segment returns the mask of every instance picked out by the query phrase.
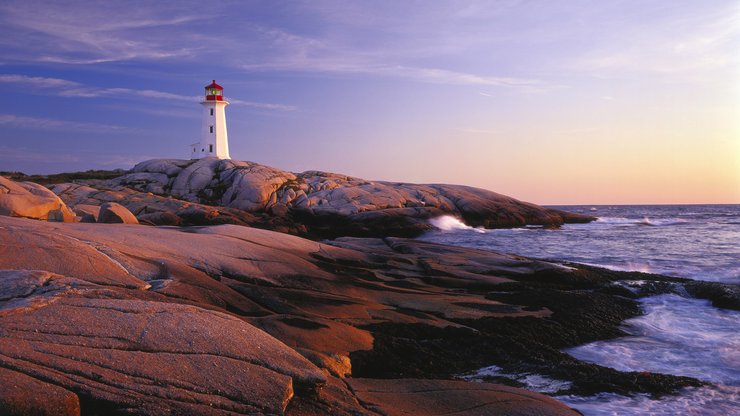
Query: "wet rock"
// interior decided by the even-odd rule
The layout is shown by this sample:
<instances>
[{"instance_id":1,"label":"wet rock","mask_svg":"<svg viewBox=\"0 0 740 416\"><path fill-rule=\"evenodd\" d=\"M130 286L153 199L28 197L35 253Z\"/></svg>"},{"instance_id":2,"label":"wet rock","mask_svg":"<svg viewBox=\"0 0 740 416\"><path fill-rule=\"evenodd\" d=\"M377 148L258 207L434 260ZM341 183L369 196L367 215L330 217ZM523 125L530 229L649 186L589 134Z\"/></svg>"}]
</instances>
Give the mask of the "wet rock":
<instances>
[{"instance_id":1,"label":"wet rock","mask_svg":"<svg viewBox=\"0 0 740 416\"><path fill-rule=\"evenodd\" d=\"M699 298L711 300L713 306L727 309L740 310L740 285L701 281L691 281L684 283L685 289L693 296Z\"/></svg>"}]
</instances>

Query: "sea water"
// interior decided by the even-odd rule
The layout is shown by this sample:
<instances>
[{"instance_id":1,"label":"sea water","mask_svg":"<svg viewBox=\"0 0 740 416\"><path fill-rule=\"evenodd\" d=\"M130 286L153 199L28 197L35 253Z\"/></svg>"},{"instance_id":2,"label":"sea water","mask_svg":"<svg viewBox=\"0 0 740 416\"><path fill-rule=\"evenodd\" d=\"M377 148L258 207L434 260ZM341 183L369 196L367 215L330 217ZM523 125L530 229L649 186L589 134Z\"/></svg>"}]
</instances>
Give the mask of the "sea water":
<instances>
[{"instance_id":1,"label":"sea water","mask_svg":"<svg viewBox=\"0 0 740 416\"><path fill-rule=\"evenodd\" d=\"M423 240L510 253L537 258L585 263L614 269L657 273L700 280L740 284L740 205L662 205L658 206L573 206L557 208L595 216L599 220L586 224L569 224L555 230L538 227L492 230L475 229L452 217L436 219L432 223L439 229L422 236ZM689 376L712 383L708 387L685 389L678 394L657 399L644 395L629 397L612 394L603 394L589 397L563 396L557 397L587 415L714 415L740 414L740 312L715 308L708 301L670 294L641 299L644 315L624 322L623 329L631 336L579 346L565 351L579 359L625 371L646 371ZM547 387L533 386L548 393Z\"/></svg>"}]
</instances>

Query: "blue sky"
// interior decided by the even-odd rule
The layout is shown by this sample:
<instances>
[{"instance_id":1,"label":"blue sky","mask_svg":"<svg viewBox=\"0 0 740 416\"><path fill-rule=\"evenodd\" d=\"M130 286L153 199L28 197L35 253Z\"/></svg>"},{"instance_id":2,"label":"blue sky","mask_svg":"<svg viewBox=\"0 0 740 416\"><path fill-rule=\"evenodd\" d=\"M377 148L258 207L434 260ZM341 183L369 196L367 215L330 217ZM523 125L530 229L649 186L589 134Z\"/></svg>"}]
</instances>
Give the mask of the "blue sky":
<instances>
[{"instance_id":1,"label":"blue sky","mask_svg":"<svg viewBox=\"0 0 740 416\"><path fill-rule=\"evenodd\" d=\"M736 1L328 1L118 2L5 0L0 6L0 20L5 33L0 42L0 110L0 170L46 173L77 170L127 168L146 158L188 158L188 145L198 140L202 88L215 78L231 101L227 114L232 157L295 171L317 169L382 180L469 184L539 203L639 203L740 202L740 3Z\"/></svg>"}]
</instances>

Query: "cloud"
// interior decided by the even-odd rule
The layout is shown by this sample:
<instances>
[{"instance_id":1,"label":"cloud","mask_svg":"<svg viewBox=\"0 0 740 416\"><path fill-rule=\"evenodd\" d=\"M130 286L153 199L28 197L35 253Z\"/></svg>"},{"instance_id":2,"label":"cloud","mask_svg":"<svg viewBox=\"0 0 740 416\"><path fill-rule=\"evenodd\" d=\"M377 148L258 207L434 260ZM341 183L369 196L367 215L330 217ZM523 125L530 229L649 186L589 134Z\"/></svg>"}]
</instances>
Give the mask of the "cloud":
<instances>
[{"instance_id":1,"label":"cloud","mask_svg":"<svg viewBox=\"0 0 740 416\"><path fill-rule=\"evenodd\" d=\"M143 90L117 87L105 88L90 87L74 81L55 78L35 77L17 74L0 74L0 83L15 83L22 84L27 88L36 88L46 93L51 92L56 96L67 97L85 98L108 97L131 97L154 98L196 103L202 100L202 96L189 96L148 89ZM266 103L246 101L227 97L231 104L277 111L295 111L297 107L289 105L274 103Z\"/></svg>"},{"instance_id":2,"label":"cloud","mask_svg":"<svg viewBox=\"0 0 740 416\"><path fill-rule=\"evenodd\" d=\"M619 32L615 37L601 44L606 46L588 52L573 61L570 65L573 69L607 75L630 73L652 73L662 75L678 75L710 71L720 69L735 68L740 62L740 56L737 52L738 42L740 35L740 15L735 4L734 9L725 10L721 7L708 8L694 11L691 15L671 14L654 18L650 25L633 27L630 31Z\"/></svg>"},{"instance_id":3,"label":"cloud","mask_svg":"<svg viewBox=\"0 0 740 416\"><path fill-rule=\"evenodd\" d=\"M130 130L125 127L105 124L84 122L79 122L64 120L45 118L21 116L12 114L0 114L0 125L9 125L22 127L31 129L54 130L72 130L98 132L108 132L126 130Z\"/></svg>"},{"instance_id":4,"label":"cloud","mask_svg":"<svg viewBox=\"0 0 740 416\"><path fill-rule=\"evenodd\" d=\"M40 88L72 88L79 87L81 84L72 81L56 78L38 77L14 74L0 74L0 83L13 83L20 84L26 87L30 86Z\"/></svg>"},{"instance_id":5,"label":"cloud","mask_svg":"<svg viewBox=\"0 0 740 416\"><path fill-rule=\"evenodd\" d=\"M50 64L91 65L125 61L157 61L184 63L207 62L248 71L303 72L330 74L360 74L368 76L398 77L426 83L514 88L526 91L540 91L553 87L543 80L514 76L503 76L488 61L490 44L506 33L486 19L472 17L482 14L500 19L503 12L519 2L505 2L494 7L484 3L442 4L421 10L415 5L399 3L381 6L343 2L335 3L297 2L289 8L275 7L275 19L260 19L267 6L254 3L218 3L208 7L207 13L195 14L190 10L202 8L198 2L137 2L133 4L73 2L69 3L6 0L0 7L0 23L9 35L0 40L0 47L6 60ZM453 68L450 63L474 50L483 63L475 68ZM243 102L239 105L289 112L294 107L281 104ZM89 97L107 93L69 89L67 96ZM301 16L301 24L295 23L296 16Z\"/></svg>"},{"instance_id":6,"label":"cloud","mask_svg":"<svg viewBox=\"0 0 740 416\"><path fill-rule=\"evenodd\" d=\"M245 101L237 99L226 97L230 104L257 108L269 110L287 111L291 111L298 110L296 106L280 104L266 103L255 102ZM200 99L200 97L197 98Z\"/></svg>"},{"instance_id":7,"label":"cloud","mask_svg":"<svg viewBox=\"0 0 740 416\"><path fill-rule=\"evenodd\" d=\"M242 65L242 69L253 71L296 71L352 74L375 75L390 77L406 78L416 81L435 84L500 87L513 88L529 91L542 91L558 87L559 86L537 79L480 75L437 68L416 67L400 65L377 64L361 62L303 59L295 59L270 63Z\"/></svg>"},{"instance_id":8,"label":"cloud","mask_svg":"<svg viewBox=\"0 0 740 416\"><path fill-rule=\"evenodd\" d=\"M477 85L525 89L530 91L541 90L555 87L541 80L523 78L491 76L484 76L467 73L434 68L413 68L400 66L393 68L389 68L388 71L395 72L399 75L413 78L427 82L432 83L459 85L468 85L475 86Z\"/></svg>"},{"instance_id":9,"label":"cloud","mask_svg":"<svg viewBox=\"0 0 740 416\"><path fill-rule=\"evenodd\" d=\"M195 49L168 34L168 29L201 19L202 17L166 7L148 7L144 4L90 4L86 2L39 2L31 0L17 1L9 0L0 5L0 22L6 30L6 35L0 43L13 53L6 53L6 59L24 61L71 64L90 64L138 59L158 59L191 55Z\"/></svg>"}]
</instances>

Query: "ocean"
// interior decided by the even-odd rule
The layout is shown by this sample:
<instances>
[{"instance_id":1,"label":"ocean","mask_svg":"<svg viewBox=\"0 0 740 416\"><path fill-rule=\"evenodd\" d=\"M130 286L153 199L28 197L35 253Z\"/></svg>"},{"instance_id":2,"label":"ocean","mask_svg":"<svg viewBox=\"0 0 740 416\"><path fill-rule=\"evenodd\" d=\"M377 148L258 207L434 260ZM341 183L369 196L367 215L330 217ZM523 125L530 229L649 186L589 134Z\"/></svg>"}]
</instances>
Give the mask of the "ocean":
<instances>
[{"instance_id":1,"label":"ocean","mask_svg":"<svg viewBox=\"0 0 740 416\"><path fill-rule=\"evenodd\" d=\"M597 221L586 224L568 224L556 230L537 227L485 230L469 227L455 218L445 216L431 221L439 229L428 233L419 239L447 244L485 249L535 258L577 262L618 270L639 271L694 279L740 284L740 205L670 205L592 206L555 206L552 207L598 217ZM630 336L578 346L565 351L579 359L625 371L647 371L689 376L712 383L709 387L686 389L679 394L656 399L643 395L628 397L612 394L587 397L561 396L556 397L587 415L721 415L740 414L740 312L715 308L707 301L669 294L645 298L640 301L645 315L623 322L623 328ZM545 378L535 375L518 375L519 380L536 380L529 387L544 392L554 391Z\"/></svg>"}]
</instances>

